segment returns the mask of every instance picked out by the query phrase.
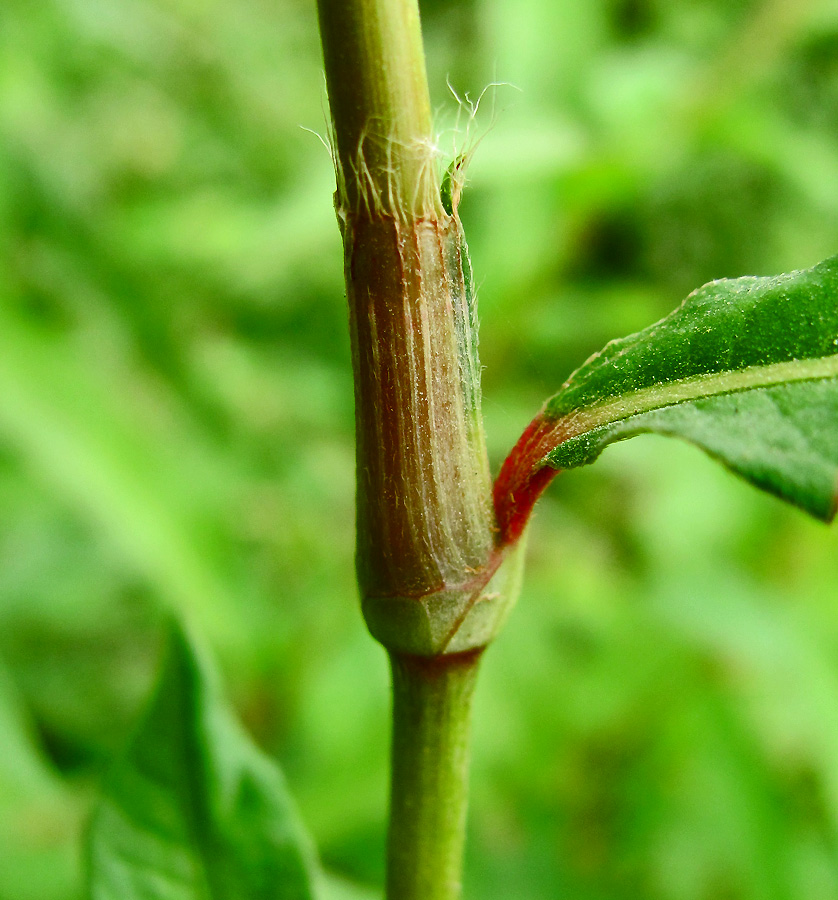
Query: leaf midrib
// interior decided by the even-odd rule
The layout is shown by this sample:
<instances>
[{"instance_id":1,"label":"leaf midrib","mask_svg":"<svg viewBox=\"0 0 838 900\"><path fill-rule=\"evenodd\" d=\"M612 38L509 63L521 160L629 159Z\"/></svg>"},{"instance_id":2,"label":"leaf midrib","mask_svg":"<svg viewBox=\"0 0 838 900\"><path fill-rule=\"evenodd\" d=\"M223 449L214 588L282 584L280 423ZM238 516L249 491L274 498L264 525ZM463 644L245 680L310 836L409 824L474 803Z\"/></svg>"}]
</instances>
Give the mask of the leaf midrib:
<instances>
[{"instance_id":1,"label":"leaf midrib","mask_svg":"<svg viewBox=\"0 0 838 900\"><path fill-rule=\"evenodd\" d=\"M208 824L210 820L207 808L207 799L200 772L207 766L205 750L194 731L188 725L194 719L204 724L204 698L197 674L190 669L176 700L180 710L181 739L177 742L176 755L182 774L180 784L183 800L182 806L187 833L187 839L193 850L192 868L196 878L194 886L200 893L200 900L215 900L216 896L211 847L208 837Z\"/></svg>"},{"instance_id":2,"label":"leaf midrib","mask_svg":"<svg viewBox=\"0 0 838 900\"><path fill-rule=\"evenodd\" d=\"M793 360L718 373L704 374L684 379L667 382L621 395L617 398L574 411L560 418L564 442L640 414L688 402L727 394L797 382L821 380L838 377L838 354L803 360Z\"/></svg>"}]
</instances>

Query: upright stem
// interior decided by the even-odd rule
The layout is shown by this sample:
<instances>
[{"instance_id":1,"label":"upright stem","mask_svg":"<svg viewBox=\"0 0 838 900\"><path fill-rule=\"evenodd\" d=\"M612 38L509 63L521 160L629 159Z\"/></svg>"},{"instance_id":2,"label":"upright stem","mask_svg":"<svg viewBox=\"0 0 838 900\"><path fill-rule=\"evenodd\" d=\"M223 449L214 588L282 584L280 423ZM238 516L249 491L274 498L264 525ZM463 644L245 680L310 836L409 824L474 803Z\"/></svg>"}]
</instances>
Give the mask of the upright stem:
<instances>
[{"instance_id":1,"label":"upright stem","mask_svg":"<svg viewBox=\"0 0 838 900\"><path fill-rule=\"evenodd\" d=\"M459 899L467 801L471 705L481 650L430 659L391 654L394 713L390 826L388 838L387 900L454 900Z\"/></svg>"},{"instance_id":2,"label":"upright stem","mask_svg":"<svg viewBox=\"0 0 838 900\"><path fill-rule=\"evenodd\" d=\"M357 504L357 569L365 617L372 633L391 650L428 656L478 645L453 639L491 565L495 539L489 470L480 407L480 366L477 351L477 318L465 243L456 211L442 203L439 163L434 145L417 0L318 0L338 174L337 210L342 232L355 387Z\"/></svg>"},{"instance_id":3,"label":"upright stem","mask_svg":"<svg viewBox=\"0 0 838 900\"><path fill-rule=\"evenodd\" d=\"M477 316L465 243L454 203L443 205L438 158L434 144L417 0L318 0L338 185L336 204L342 235L355 386L357 506L357 572L366 624L391 653L394 706L391 800L387 877L387 900L458 900L465 825L471 700L480 653L502 621L506 606L501 585L486 586L498 566L490 480L480 406L480 368L477 350Z\"/></svg>"},{"instance_id":4,"label":"upright stem","mask_svg":"<svg viewBox=\"0 0 838 900\"><path fill-rule=\"evenodd\" d=\"M417 0L318 0L319 19L339 170L343 178L347 207L357 208L360 195L370 191L385 199L395 189L401 196L392 198L397 205L411 207L414 214L422 214L422 192L416 189L431 175L429 164L433 162L433 128Z\"/></svg>"}]
</instances>

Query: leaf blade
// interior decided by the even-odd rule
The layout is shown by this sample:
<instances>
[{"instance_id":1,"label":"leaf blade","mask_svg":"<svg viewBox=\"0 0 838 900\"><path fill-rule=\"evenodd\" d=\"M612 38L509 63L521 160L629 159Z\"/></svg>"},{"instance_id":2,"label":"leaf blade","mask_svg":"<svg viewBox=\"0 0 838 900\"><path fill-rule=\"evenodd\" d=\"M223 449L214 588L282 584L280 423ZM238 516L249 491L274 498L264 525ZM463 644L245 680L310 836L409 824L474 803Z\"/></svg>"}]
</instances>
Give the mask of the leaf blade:
<instances>
[{"instance_id":1,"label":"leaf blade","mask_svg":"<svg viewBox=\"0 0 838 900\"><path fill-rule=\"evenodd\" d=\"M503 542L510 543L519 537L537 497L558 470L592 463L607 445L647 431L677 436L696 444L745 479L827 522L835 516L838 499L838 260L837 256L809 269L770 278L743 278L712 282L692 293L676 311L643 331L610 343L575 372L532 423L504 464L495 486L495 505Z\"/></svg>"},{"instance_id":2,"label":"leaf blade","mask_svg":"<svg viewBox=\"0 0 838 900\"><path fill-rule=\"evenodd\" d=\"M280 771L249 740L220 696L214 676L181 632L173 633L168 657L152 703L132 743L107 780L105 794L91 826L87 843L91 900L313 900L315 875L313 852L298 822Z\"/></svg>"}]
</instances>

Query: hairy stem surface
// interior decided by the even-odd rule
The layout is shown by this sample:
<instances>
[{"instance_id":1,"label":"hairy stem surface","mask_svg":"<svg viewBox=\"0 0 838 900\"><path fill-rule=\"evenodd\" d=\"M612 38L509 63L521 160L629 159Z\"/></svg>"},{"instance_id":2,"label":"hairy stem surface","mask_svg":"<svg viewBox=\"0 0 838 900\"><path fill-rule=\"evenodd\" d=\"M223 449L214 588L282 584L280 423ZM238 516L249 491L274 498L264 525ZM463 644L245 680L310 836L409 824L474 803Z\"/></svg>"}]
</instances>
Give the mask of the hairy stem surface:
<instances>
[{"instance_id":1,"label":"hairy stem surface","mask_svg":"<svg viewBox=\"0 0 838 900\"><path fill-rule=\"evenodd\" d=\"M417 0L318 0L320 27L333 127L342 201L352 210L364 204L391 210L394 206L415 214L423 214L435 175L431 111Z\"/></svg>"},{"instance_id":2,"label":"hairy stem surface","mask_svg":"<svg viewBox=\"0 0 838 900\"><path fill-rule=\"evenodd\" d=\"M455 204L443 205L439 162L434 142L417 0L318 0L338 186L336 205L342 234L355 385L357 505L357 572L365 618L372 634L388 649L392 661L394 709L391 797L387 874L387 900L458 900L466 813L470 709L479 655L504 618L505 600L498 585L482 596L498 566L489 470L481 415L476 306L465 244Z\"/></svg>"}]
</instances>

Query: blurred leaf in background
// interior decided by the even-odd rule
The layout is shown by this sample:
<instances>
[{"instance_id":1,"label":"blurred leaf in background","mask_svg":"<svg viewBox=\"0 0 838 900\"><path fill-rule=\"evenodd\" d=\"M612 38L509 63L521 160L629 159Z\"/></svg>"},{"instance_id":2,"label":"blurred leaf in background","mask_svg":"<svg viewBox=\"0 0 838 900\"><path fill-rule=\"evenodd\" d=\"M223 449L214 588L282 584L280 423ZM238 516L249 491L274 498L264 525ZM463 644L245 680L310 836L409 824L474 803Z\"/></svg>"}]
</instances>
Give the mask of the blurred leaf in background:
<instances>
[{"instance_id":1,"label":"blurred leaf in background","mask_svg":"<svg viewBox=\"0 0 838 900\"><path fill-rule=\"evenodd\" d=\"M310 130L326 130L315 7L309 0L202 2L150 0L5 0L0 11L0 741L0 900L70 900L80 896L79 838L107 761L124 743L152 684L165 616L173 608L198 622L220 657L239 712L257 742L279 759L327 866L347 881L374 887L381 881L388 735L386 665L361 623L353 581L352 386L330 160ZM595 468L562 476L535 516L525 593L503 636L487 656L477 709L467 897L594 900L803 900L838 897L838 563L837 535L732 480L690 448L651 437L609 450ZM658 319L704 280L806 267L838 250L838 9L832 0L589 0L425 0L422 9L443 150L480 137L462 210L480 291L486 417L495 467L545 398L593 349ZM456 111L445 78L462 97L489 89L469 138L451 133Z\"/></svg>"}]
</instances>

